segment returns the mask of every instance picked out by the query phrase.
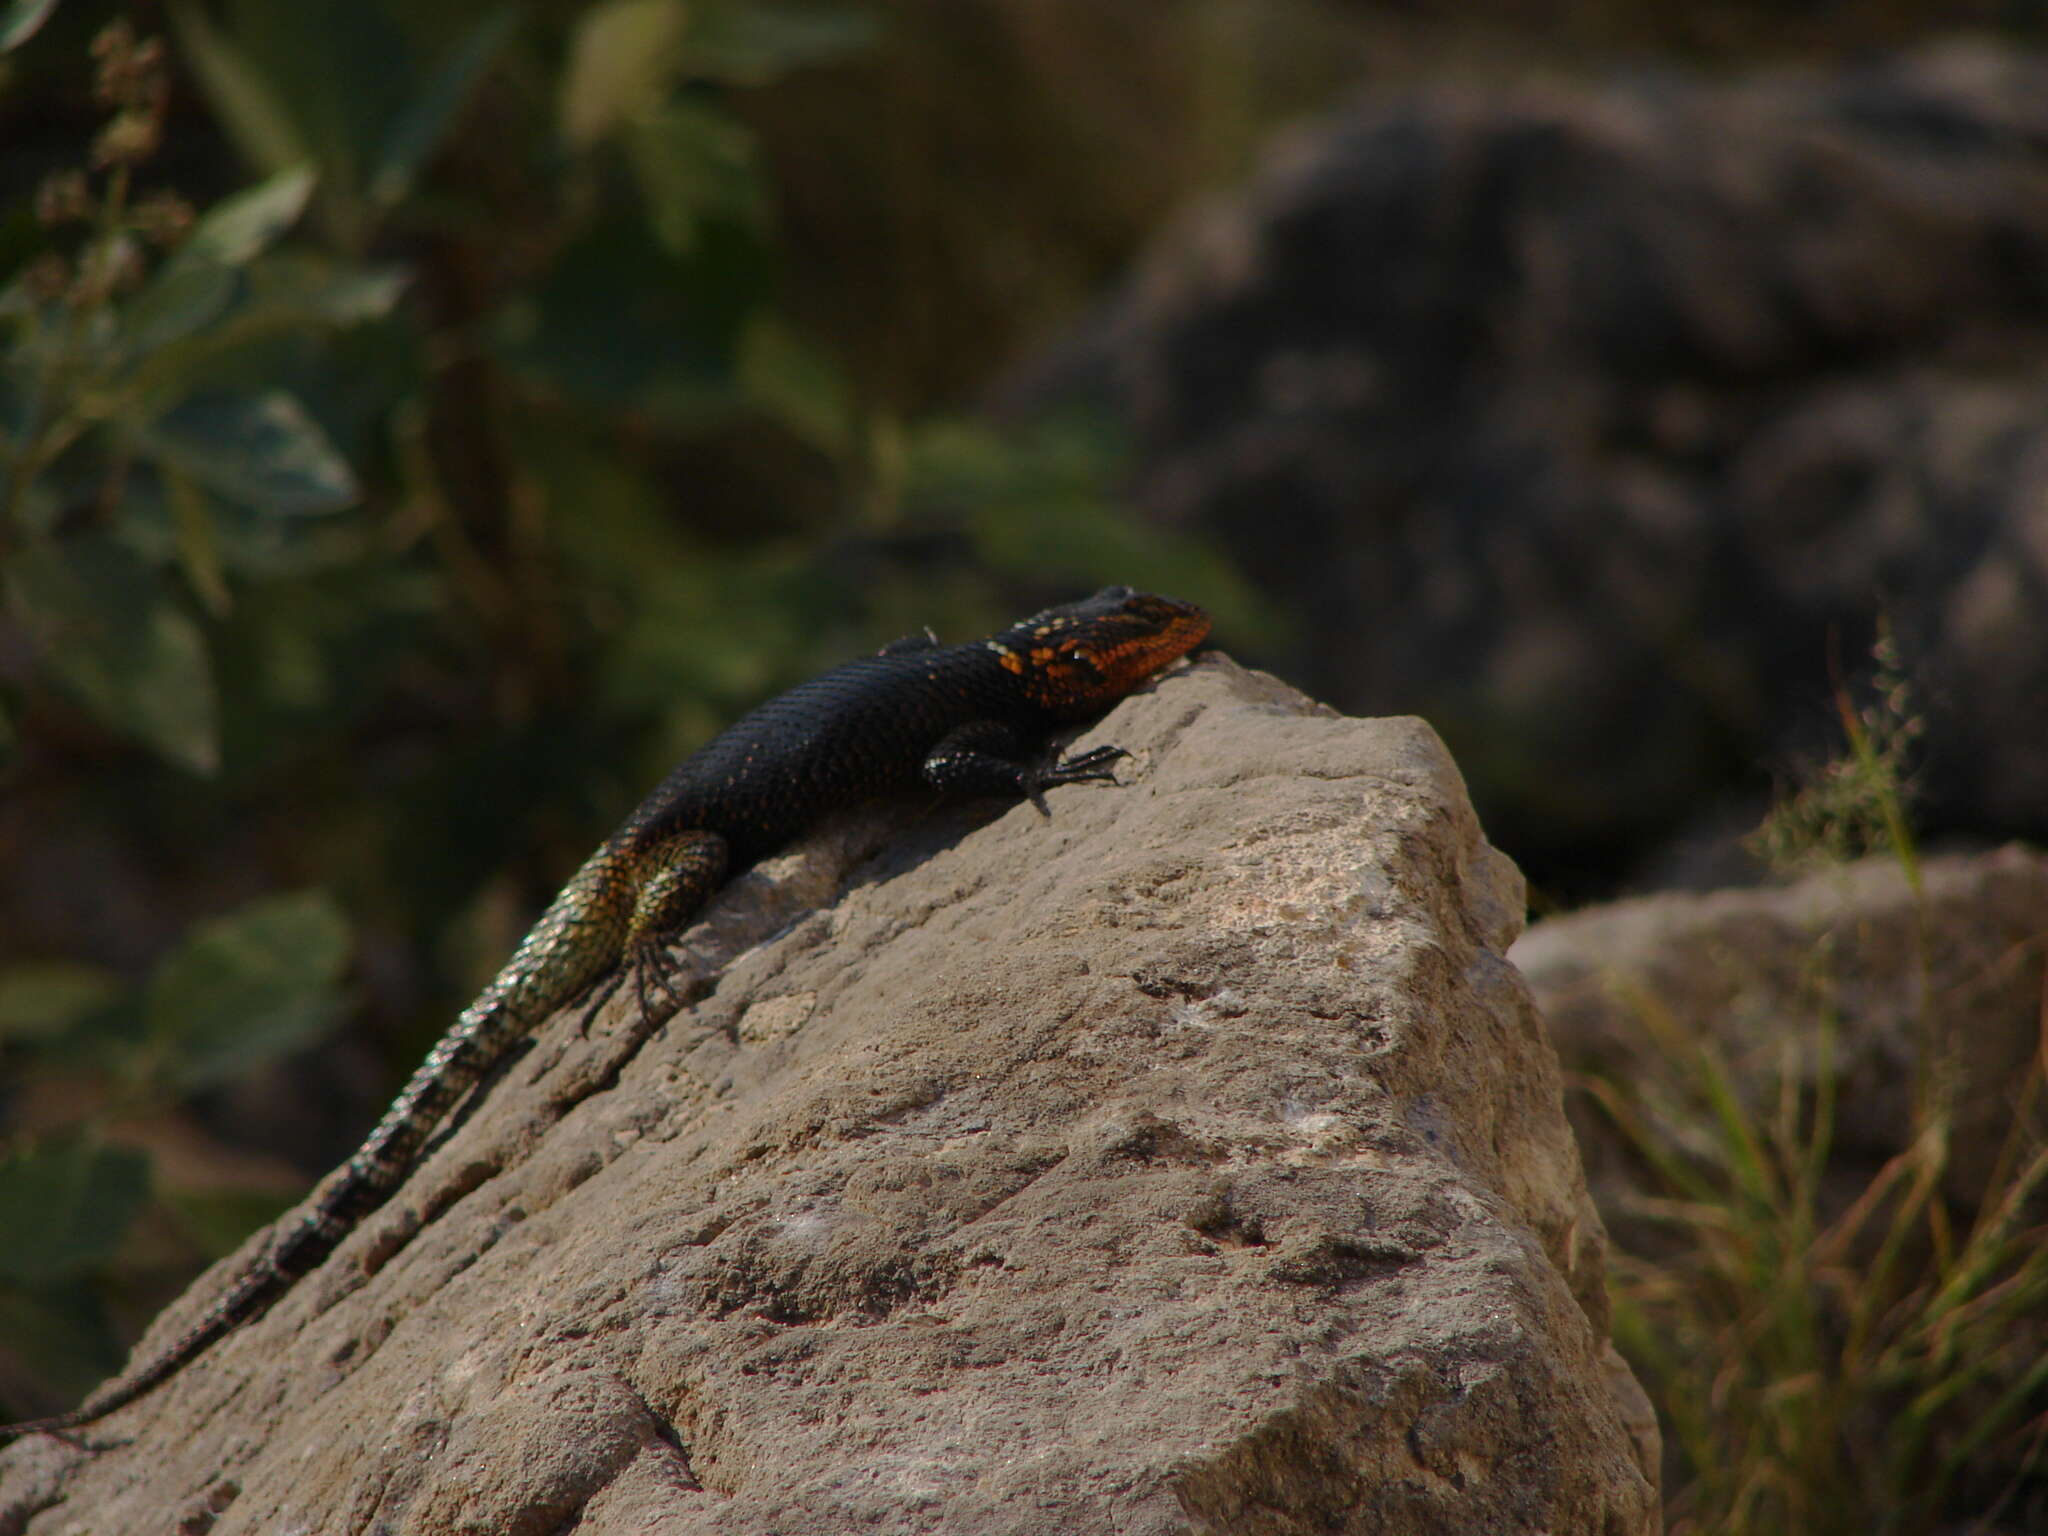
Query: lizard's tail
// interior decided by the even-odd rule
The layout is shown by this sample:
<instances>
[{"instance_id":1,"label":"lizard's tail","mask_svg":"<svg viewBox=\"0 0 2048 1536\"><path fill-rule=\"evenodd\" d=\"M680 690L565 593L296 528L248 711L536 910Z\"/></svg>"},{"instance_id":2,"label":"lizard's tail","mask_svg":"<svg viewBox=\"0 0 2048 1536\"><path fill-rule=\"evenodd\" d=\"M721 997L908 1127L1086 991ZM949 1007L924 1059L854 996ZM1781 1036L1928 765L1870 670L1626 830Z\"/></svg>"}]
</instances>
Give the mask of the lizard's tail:
<instances>
[{"instance_id":1,"label":"lizard's tail","mask_svg":"<svg viewBox=\"0 0 2048 1536\"><path fill-rule=\"evenodd\" d=\"M383 1204L411 1172L420 1151L454 1104L541 1018L582 996L616 961L630 907L615 876L616 852L609 843L592 856L527 935L499 975L434 1048L358 1151L325 1182L314 1201L288 1224L263 1254L182 1336L136 1371L105 1385L79 1407L61 1415L0 1426L0 1445L26 1434L74 1430L134 1401L282 1294L296 1279L320 1265L367 1214Z\"/></svg>"},{"instance_id":2,"label":"lizard's tail","mask_svg":"<svg viewBox=\"0 0 2048 1536\"><path fill-rule=\"evenodd\" d=\"M133 1373L106 1384L75 1409L59 1415L0 1426L0 1445L32 1433L59 1433L85 1425L135 1401L240 1324L265 1309L297 1279L321 1264L368 1213L379 1207L404 1180L419 1149L455 1101L524 1027L496 986L477 1000L424 1062L390 1110L354 1156L328 1179L314 1201L286 1226L256 1262L182 1335Z\"/></svg>"},{"instance_id":3,"label":"lizard's tail","mask_svg":"<svg viewBox=\"0 0 2048 1536\"><path fill-rule=\"evenodd\" d=\"M0 1426L0 1445L33 1433L59 1433L88 1424L138 1399L177 1371L181 1366L272 1301L290 1282L292 1275L278 1265L275 1253L264 1256L184 1334L132 1375L112 1381L88 1397L79 1407L59 1415ZM289 1247L301 1230L297 1227L277 1250Z\"/></svg>"}]
</instances>

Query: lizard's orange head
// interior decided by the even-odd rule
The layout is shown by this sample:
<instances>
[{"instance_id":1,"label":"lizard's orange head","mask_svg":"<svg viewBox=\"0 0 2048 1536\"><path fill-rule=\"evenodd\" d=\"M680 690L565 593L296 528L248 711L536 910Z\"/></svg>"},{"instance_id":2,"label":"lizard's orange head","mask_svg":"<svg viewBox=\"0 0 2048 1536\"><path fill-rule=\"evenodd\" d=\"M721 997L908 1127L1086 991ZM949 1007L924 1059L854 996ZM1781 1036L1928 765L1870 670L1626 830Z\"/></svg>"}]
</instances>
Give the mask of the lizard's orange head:
<instances>
[{"instance_id":1,"label":"lizard's orange head","mask_svg":"<svg viewBox=\"0 0 2048 1536\"><path fill-rule=\"evenodd\" d=\"M1154 673L1200 644L1210 630L1210 617L1195 605L1121 586L1108 587L1081 601L1052 608L1020 621L987 642L1005 668L1020 677L1036 702L1057 714L1080 716L1097 712L1137 688Z\"/></svg>"}]
</instances>

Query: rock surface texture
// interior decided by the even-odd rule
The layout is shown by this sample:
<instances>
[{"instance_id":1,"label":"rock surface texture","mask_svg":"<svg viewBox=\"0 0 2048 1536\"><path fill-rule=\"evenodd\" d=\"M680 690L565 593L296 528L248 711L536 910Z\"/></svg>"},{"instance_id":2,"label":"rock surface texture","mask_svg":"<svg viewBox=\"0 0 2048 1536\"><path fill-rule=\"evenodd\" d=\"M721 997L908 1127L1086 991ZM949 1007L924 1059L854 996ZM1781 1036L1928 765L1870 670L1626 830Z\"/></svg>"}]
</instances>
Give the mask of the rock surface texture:
<instances>
[{"instance_id":1,"label":"rock surface texture","mask_svg":"<svg viewBox=\"0 0 2048 1536\"><path fill-rule=\"evenodd\" d=\"M1645 1024L1645 1010L1719 1053L1756 1112L1767 1110L1788 1065L1805 1100L1823 1069L1832 1079L1835 1109L1831 1165L1847 1190L1860 1190L1914 1135L1914 1097L1938 1063L1954 1092L1947 1191L1966 1206L1975 1203L2004 1152L2019 1113L2030 1104L2033 1145L2048 1132L2048 1105L2028 1092L2048 1011L2048 855L2014 845L1986 855L1937 857L1923 865L1923 896L1917 899L1896 861L1875 858L1817 874L1784 888L1656 896L1621 902L1537 924L1514 945L1510 956L1529 979L1566 1068L1631 1084L1670 1070L1670 1046ZM1638 1166L1606 1117L1577 1094L1567 1099L1600 1207L1610 1224L1624 1224L1641 1183Z\"/></svg>"},{"instance_id":2,"label":"rock surface texture","mask_svg":"<svg viewBox=\"0 0 2048 1536\"><path fill-rule=\"evenodd\" d=\"M1505 949L1521 922L1521 879L1483 839L1449 755L1420 722L1345 720L1215 656L1131 700L1088 737L1130 747L1124 787L1056 791L1052 815L868 812L735 883L690 941L713 990L651 1035L617 1004L583 1037L558 1017L384 1212L274 1310L98 1430L99 1455L38 1439L0 1455L0 1530L66 1533L904 1533L1646 1532L1657 1529L1654 1425L1606 1341L1602 1238L1563 1116L1553 1052Z\"/></svg>"},{"instance_id":3,"label":"rock surface texture","mask_svg":"<svg viewBox=\"0 0 2048 1536\"><path fill-rule=\"evenodd\" d=\"M1345 709L1422 713L1445 733L1492 833L1550 890L1604 893L1615 876L1713 886L1739 862L1715 805L1763 798L1758 768L1834 747L1830 661L1851 677L1868 668L1876 617L1888 615L1927 714L1927 827L2048 840L2048 65L2048 58L1951 45L1890 63L1715 83L1662 72L1604 83L1444 83L1375 92L1279 146L1249 186L1162 237L1130 283L1008 393L1018 412L1101 401L1128 423L1137 450L1132 490L1159 520L1203 530L1270 594L1301 638L1286 668ZM1719 860L1682 862L1679 840L1720 850Z\"/></svg>"}]
</instances>

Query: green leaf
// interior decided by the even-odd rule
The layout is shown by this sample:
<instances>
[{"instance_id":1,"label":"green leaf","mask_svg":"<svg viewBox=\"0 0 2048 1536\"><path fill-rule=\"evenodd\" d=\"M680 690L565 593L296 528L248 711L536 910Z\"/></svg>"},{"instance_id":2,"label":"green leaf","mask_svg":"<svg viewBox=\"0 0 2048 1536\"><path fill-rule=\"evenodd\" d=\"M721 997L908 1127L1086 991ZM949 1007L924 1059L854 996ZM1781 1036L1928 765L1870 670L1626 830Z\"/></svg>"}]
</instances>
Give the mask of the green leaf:
<instances>
[{"instance_id":1,"label":"green leaf","mask_svg":"<svg viewBox=\"0 0 2048 1536\"><path fill-rule=\"evenodd\" d=\"M768 3L764 0L722 6L709 10L685 37L679 68L687 75L741 86L761 85L800 68L838 59L872 44L878 31L873 18L858 11L834 7Z\"/></svg>"},{"instance_id":2,"label":"green leaf","mask_svg":"<svg viewBox=\"0 0 2048 1536\"><path fill-rule=\"evenodd\" d=\"M148 454L223 496L270 513L295 516L333 511L352 504L360 495L354 476L324 434L294 397L277 390L260 395L196 394L135 432L138 445Z\"/></svg>"},{"instance_id":3,"label":"green leaf","mask_svg":"<svg viewBox=\"0 0 2048 1536\"><path fill-rule=\"evenodd\" d=\"M210 354L222 338L217 333L245 290L244 271L302 214L314 186L313 172L299 166L219 202L203 215L176 254L120 313L123 346L130 358L149 362L157 375L175 372L175 357L166 359L165 350L214 326L216 330L198 338L197 351Z\"/></svg>"},{"instance_id":4,"label":"green leaf","mask_svg":"<svg viewBox=\"0 0 2048 1536\"><path fill-rule=\"evenodd\" d=\"M250 268L250 294L246 313L237 322L248 327L320 325L349 326L383 318L395 307L411 277L404 268L343 265L318 257L279 252Z\"/></svg>"},{"instance_id":5,"label":"green leaf","mask_svg":"<svg viewBox=\"0 0 2048 1536\"><path fill-rule=\"evenodd\" d=\"M154 572L127 550L103 537L87 536L59 545L40 542L21 552L5 569L7 596L17 618L38 643L43 663L61 683L107 724L143 740L167 759L194 772L209 775L218 767L216 705L211 666L197 625L169 596Z\"/></svg>"},{"instance_id":6,"label":"green leaf","mask_svg":"<svg viewBox=\"0 0 2048 1536\"><path fill-rule=\"evenodd\" d=\"M201 5L173 3L169 9L184 60L190 65L215 116L244 158L252 165L275 172L308 163L313 157L292 113L245 53L214 26Z\"/></svg>"},{"instance_id":7,"label":"green leaf","mask_svg":"<svg viewBox=\"0 0 2048 1536\"><path fill-rule=\"evenodd\" d=\"M576 26L559 98L560 132L572 148L587 149L620 124L656 107L668 87L680 43L689 24L689 11L681 0L604 0L583 13Z\"/></svg>"},{"instance_id":8,"label":"green leaf","mask_svg":"<svg viewBox=\"0 0 2048 1536\"><path fill-rule=\"evenodd\" d=\"M79 1274L106 1261L115 1252L149 1192L149 1158L135 1149L109 1146L75 1135L52 1139L0 1159L0 1229L9 1239L0 1246L0 1279L20 1284L37 1284Z\"/></svg>"},{"instance_id":9,"label":"green leaf","mask_svg":"<svg viewBox=\"0 0 2048 1536\"><path fill-rule=\"evenodd\" d=\"M296 252L277 252L260 259L244 270L210 266L193 270L221 274L229 281L234 299L212 322L190 329L167 317L162 329L129 342L133 364L119 396L117 414L122 420L149 419L155 412L233 374L248 349L270 338L368 322L388 316L403 292L409 276L398 268L358 267Z\"/></svg>"},{"instance_id":10,"label":"green leaf","mask_svg":"<svg viewBox=\"0 0 2048 1536\"><path fill-rule=\"evenodd\" d=\"M232 604L224 574L218 533L211 503L189 476L166 464L162 469L167 497L172 512L179 560L191 585L209 612L218 617L227 614Z\"/></svg>"},{"instance_id":11,"label":"green leaf","mask_svg":"<svg viewBox=\"0 0 2048 1536\"><path fill-rule=\"evenodd\" d=\"M0 972L0 1040L42 1040L60 1035L76 1023L110 1005L122 992L121 980L102 968L68 960L16 964Z\"/></svg>"},{"instance_id":12,"label":"green leaf","mask_svg":"<svg viewBox=\"0 0 2048 1536\"><path fill-rule=\"evenodd\" d=\"M244 266L265 250L297 220L310 198L316 178L312 167L302 164L275 174L267 180L215 204L196 224L171 263L172 268L210 264Z\"/></svg>"},{"instance_id":13,"label":"green leaf","mask_svg":"<svg viewBox=\"0 0 2048 1536\"><path fill-rule=\"evenodd\" d=\"M627 144L653 229L665 249L680 255L690 251L704 222L712 219L751 224L758 222L765 210L762 184L757 171L753 138L746 127L728 114L703 103L679 97L633 119Z\"/></svg>"},{"instance_id":14,"label":"green leaf","mask_svg":"<svg viewBox=\"0 0 2048 1536\"><path fill-rule=\"evenodd\" d=\"M386 209L397 204L409 193L423 164L444 137L453 118L482 73L511 32L517 14L508 7L489 14L471 32L421 94L398 115L386 132L368 188L370 199Z\"/></svg>"},{"instance_id":15,"label":"green leaf","mask_svg":"<svg viewBox=\"0 0 2048 1536\"><path fill-rule=\"evenodd\" d=\"M228 309L241 287L241 278L234 268L211 261L174 261L165 265L120 313L124 347L133 356L144 356L216 322Z\"/></svg>"},{"instance_id":16,"label":"green leaf","mask_svg":"<svg viewBox=\"0 0 2048 1536\"><path fill-rule=\"evenodd\" d=\"M257 901L228 916L201 925L157 967L148 987L147 1028L151 1043L164 1054L166 1077L178 1088L191 1089L231 1078L251 1067L300 1048L329 1030L341 1014L337 983L348 956L351 937L346 919L324 891L308 891Z\"/></svg>"},{"instance_id":17,"label":"green leaf","mask_svg":"<svg viewBox=\"0 0 2048 1536\"><path fill-rule=\"evenodd\" d=\"M55 9L58 0L13 0L0 14L0 52L10 51L20 46L37 32Z\"/></svg>"}]
</instances>

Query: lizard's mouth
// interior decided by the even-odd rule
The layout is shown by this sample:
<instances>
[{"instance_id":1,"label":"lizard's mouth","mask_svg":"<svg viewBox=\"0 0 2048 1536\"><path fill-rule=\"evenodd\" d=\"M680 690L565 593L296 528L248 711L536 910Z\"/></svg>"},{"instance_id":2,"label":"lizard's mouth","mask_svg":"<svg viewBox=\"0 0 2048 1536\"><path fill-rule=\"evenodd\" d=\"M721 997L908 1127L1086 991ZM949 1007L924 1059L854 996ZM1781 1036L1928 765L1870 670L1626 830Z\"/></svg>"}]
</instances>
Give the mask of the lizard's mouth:
<instances>
[{"instance_id":1,"label":"lizard's mouth","mask_svg":"<svg viewBox=\"0 0 2048 1536\"><path fill-rule=\"evenodd\" d=\"M1208 614L1194 605L1149 594L1139 594L1130 601L1134 616L1140 623L1139 632L1112 637L1094 647L1097 664L1112 692L1120 694L1138 686L1148 677L1195 648L1208 636L1212 625Z\"/></svg>"}]
</instances>

